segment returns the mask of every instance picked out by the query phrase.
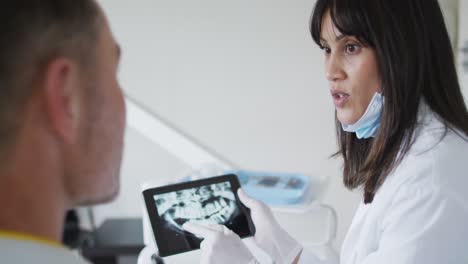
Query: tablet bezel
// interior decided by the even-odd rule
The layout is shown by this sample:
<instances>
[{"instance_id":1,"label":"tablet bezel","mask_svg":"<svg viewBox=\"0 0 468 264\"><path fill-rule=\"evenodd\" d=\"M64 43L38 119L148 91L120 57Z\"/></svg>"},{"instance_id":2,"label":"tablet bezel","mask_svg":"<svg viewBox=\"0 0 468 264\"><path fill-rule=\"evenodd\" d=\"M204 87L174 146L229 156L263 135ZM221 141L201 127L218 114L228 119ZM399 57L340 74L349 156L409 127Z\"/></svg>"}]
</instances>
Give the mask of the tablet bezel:
<instances>
[{"instance_id":1,"label":"tablet bezel","mask_svg":"<svg viewBox=\"0 0 468 264\"><path fill-rule=\"evenodd\" d=\"M152 188L143 191L143 196L145 201L145 205L147 210L153 233L153 237L156 242L160 256L164 257L199 249L199 245L194 247L189 248L186 250L171 250L166 243L162 243L161 239L156 239L157 237L161 237L161 231L159 228L163 223L157 211L157 206L154 200L154 196L161 194L168 193L180 190L188 189L224 182L230 182L231 188L235 196L237 205L245 216L248 224L248 234L241 234L240 237L243 238L254 236L255 230L250 214L250 210L241 203L238 196L237 191L240 187L240 184L238 178L235 174L227 174L229 175L224 175L192 181Z\"/></svg>"}]
</instances>

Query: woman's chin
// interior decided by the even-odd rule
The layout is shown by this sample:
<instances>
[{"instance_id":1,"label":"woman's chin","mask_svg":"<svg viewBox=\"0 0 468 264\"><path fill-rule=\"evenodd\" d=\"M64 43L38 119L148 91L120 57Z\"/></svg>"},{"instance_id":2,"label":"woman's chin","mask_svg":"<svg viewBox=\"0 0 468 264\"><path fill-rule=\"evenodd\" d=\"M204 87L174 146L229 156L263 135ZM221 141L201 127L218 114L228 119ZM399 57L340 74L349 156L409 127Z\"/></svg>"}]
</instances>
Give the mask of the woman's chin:
<instances>
[{"instance_id":1,"label":"woman's chin","mask_svg":"<svg viewBox=\"0 0 468 264\"><path fill-rule=\"evenodd\" d=\"M360 117L354 113L354 112L349 109L337 109L337 117L340 123L344 125L350 125L356 123L359 119Z\"/></svg>"}]
</instances>

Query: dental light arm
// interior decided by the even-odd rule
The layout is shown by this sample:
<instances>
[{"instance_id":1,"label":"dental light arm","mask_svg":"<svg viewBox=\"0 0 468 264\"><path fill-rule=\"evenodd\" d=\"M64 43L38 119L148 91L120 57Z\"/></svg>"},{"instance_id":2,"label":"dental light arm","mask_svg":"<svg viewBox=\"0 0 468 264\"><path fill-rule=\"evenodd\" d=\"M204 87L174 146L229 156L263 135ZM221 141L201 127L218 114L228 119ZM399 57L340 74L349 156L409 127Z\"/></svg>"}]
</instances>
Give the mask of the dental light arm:
<instances>
[{"instance_id":1,"label":"dental light arm","mask_svg":"<svg viewBox=\"0 0 468 264\"><path fill-rule=\"evenodd\" d=\"M127 114L127 124L155 144L160 146L168 152L188 165L192 168L196 169L208 164L215 165L224 170L232 169L235 167L233 164L207 148L203 146L198 142L179 131L168 123L155 115L133 100L126 96Z\"/></svg>"}]
</instances>

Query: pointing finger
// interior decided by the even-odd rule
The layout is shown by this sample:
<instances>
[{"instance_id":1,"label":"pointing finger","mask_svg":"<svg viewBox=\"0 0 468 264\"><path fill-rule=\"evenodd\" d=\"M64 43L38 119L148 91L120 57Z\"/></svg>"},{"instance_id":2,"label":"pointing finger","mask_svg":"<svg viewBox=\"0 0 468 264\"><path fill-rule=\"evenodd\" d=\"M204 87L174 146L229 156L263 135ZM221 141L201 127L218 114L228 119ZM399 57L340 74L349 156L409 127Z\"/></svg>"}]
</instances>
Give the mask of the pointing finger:
<instances>
[{"instance_id":1,"label":"pointing finger","mask_svg":"<svg viewBox=\"0 0 468 264\"><path fill-rule=\"evenodd\" d=\"M214 228L207 227L200 225L188 222L183 225L183 229L195 235L207 239L205 238L210 238L215 236L218 231L213 229Z\"/></svg>"}]
</instances>

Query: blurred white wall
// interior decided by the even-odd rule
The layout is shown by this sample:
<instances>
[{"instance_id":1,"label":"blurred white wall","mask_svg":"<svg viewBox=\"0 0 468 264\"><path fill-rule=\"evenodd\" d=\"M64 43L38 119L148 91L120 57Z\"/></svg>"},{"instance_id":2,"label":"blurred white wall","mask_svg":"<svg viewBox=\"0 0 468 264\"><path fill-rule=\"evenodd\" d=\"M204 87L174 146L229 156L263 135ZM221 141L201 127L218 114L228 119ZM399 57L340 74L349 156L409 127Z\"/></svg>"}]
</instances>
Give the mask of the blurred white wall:
<instances>
[{"instance_id":1,"label":"blurred white wall","mask_svg":"<svg viewBox=\"0 0 468 264\"><path fill-rule=\"evenodd\" d=\"M459 27L458 25L458 21L459 15L458 17L459 7L459 0L439 0L445 19L448 30L452 43L453 47L456 49L458 45L458 31Z\"/></svg>"},{"instance_id":2,"label":"blurred white wall","mask_svg":"<svg viewBox=\"0 0 468 264\"><path fill-rule=\"evenodd\" d=\"M178 128L243 168L274 171L300 172L327 178L330 184L321 197L322 201L334 207L338 211L339 225L335 247L339 249L360 198L360 193L346 191L341 182L341 161L329 157L336 149L334 126L334 112L323 68L323 55L313 42L308 32L308 22L314 1L244 0L231 1L213 0L101 0L117 39L123 49L123 58L120 69L120 80L126 94L170 122ZM122 188L120 197L113 203L93 208L98 225L107 217L128 217L141 215L141 203L140 184L149 179L171 179L182 176L189 168L130 128L126 136L126 145L122 173Z\"/></svg>"},{"instance_id":3,"label":"blurred white wall","mask_svg":"<svg viewBox=\"0 0 468 264\"><path fill-rule=\"evenodd\" d=\"M446 20L446 24L452 41L456 57L460 83L465 96L465 100L468 104L468 1L464 0L439 0Z\"/></svg>"},{"instance_id":4,"label":"blurred white wall","mask_svg":"<svg viewBox=\"0 0 468 264\"><path fill-rule=\"evenodd\" d=\"M468 104L468 1L464 0L459 0L459 23L458 46L456 54L458 54L458 62L459 76L460 82L464 91L465 96L465 100Z\"/></svg>"}]
</instances>

